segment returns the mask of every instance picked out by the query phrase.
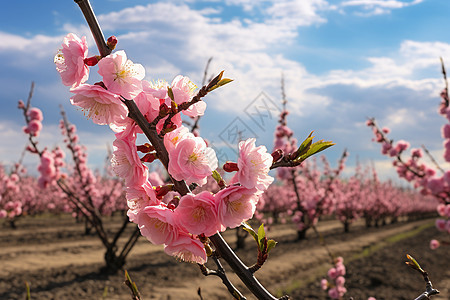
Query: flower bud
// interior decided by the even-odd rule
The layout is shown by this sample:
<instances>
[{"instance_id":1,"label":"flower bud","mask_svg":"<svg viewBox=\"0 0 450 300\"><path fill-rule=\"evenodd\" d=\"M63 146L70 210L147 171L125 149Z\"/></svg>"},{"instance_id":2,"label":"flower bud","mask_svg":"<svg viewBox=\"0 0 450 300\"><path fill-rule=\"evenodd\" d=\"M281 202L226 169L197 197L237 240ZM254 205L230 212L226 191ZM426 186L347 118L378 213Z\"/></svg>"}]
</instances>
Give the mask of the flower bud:
<instances>
[{"instance_id":1,"label":"flower bud","mask_svg":"<svg viewBox=\"0 0 450 300\"><path fill-rule=\"evenodd\" d=\"M282 149L277 149L271 154L273 158L273 162L277 162L278 161L283 157L284 153Z\"/></svg>"},{"instance_id":2,"label":"flower bud","mask_svg":"<svg viewBox=\"0 0 450 300\"><path fill-rule=\"evenodd\" d=\"M85 65L89 66L93 66L97 65L97 64L101 58L100 56L94 56L86 58L84 60Z\"/></svg>"},{"instance_id":3,"label":"flower bud","mask_svg":"<svg viewBox=\"0 0 450 300\"><path fill-rule=\"evenodd\" d=\"M116 36L110 36L107 40L107 45L109 49L114 50L118 42L118 40Z\"/></svg>"},{"instance_id":4,"label":"flower bud","mask_svg":"<svg viewBox=\"0 0 450 300\"><path fill-rule=\"evenodd\" d=\"M231 162L230 161L226 162L223 166L223 170L226 172L240 171L239 170L237 163Z\"/></svg>"}]
</instances>

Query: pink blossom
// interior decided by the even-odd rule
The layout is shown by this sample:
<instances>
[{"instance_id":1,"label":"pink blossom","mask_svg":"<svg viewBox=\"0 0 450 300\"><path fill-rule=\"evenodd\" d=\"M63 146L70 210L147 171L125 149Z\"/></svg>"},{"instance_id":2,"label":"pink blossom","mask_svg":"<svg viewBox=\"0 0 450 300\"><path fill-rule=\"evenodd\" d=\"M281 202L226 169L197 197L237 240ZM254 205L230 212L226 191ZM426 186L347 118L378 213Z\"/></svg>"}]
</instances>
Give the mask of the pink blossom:
<instances>
[{"instance_id":1,"label":"pink blossom","mask_svg":"<svg viewBox=\"0 0 450 300\"><path fill-rule=\"evenodd\" d=\"M202 264L206 263L207 259L206 252L202 243L197 239L187 234L180 234L174 241L166 246L164 250L166 254L174 256L178 258L183 261L195 263Z\"/></svg>"},{"instance_id":2,"label":"pink blossom","mask_svg":"<svg viewBox=\"0 0 450 300\"><path fill-rule=\"evenodd\" d=\"M223 230L227 227L231 228L238 227L244 221L246 221L252 217L255 211L256 205L258 203L260 191L253 189L250 190L242 186L237 186L233 185L223 189L215 195L215 199L218 212L218 216L220 223L224 226Z\"/></svg>"},{"instance_id":3,"label":"pink blossom","mask_svg":"<svg viewBox=\"0 0 450 300\"><path fill-rule=\"evenodd\" d=\"M376 300L376 298L374 297L370 297L366 300Z\"/></svg>"},{"instance_id":4,"label":"pink blossom","mask_svg":"<svg viewBox=\"0 0 450 300\"><path fill-rule=\"evenodd\" d=\"M108 125L115 131L120 131L124 129L121 127L128 114L128 110L125 104L121 101L119 96L110 92L99 85L92 85L84 84L70 90L75 95L70 98L71 103L81 108L87 117L87 118L92 120L95 124L104 125Z\"/></svg>"},{"instance_id":5,"label":"pink blossom","mask_svg":"<svg viewBox=\"0 0 450 300\"><path fill-rule=\"evenodd\" d=\"M87 56L88 52L88 48L86 40L84 36L81 39L73 33L70 33L64 38L62 47L56 55L54 61L57 70L60 74L64 85L75 87L86 81L89 75L89 68L85 65L84 60Z\"/></svg>"},{"instance_id":6,"label":"pink blossom","mask_svg":"<svg viewBox=\"0 0 450 300\"><path fill-rule=\"evenodd\" d=\"M339 286L344 286L345 282L345 278L342 276L338 276L335 280L336 285Z\"/></svg>"},{"instance_id":7,"label":"pink blossom","mask_svg":"<svg viewBox=\"0 0 450 300\"><path fill-rule=\"evenodd\" d=\"M436 220L435 224L437 229L441 231L445 231L446 229L446 225L447 221L444 219L436 219Z\"/></svg>"},{"instance_id":8,"label":"pink blossom","mask_svg":"<svg viewBox=\"0 0 450 300\"><path fill-rule=\"evenodd\" d=\"M158 205L159 201L157 200L155 192L150 183L146 182L144 185L140 186L128 187L126 193L127 205L129 209L127 213L128 218L132 222L136 222L137 218L137 215L141 213L146 206L154 205Z\"/></svg>"},{"instance_id":9,"label":"pink blossom","mask_svg":"<svg viewBox=\"0 0 450 300\"><path fill-rule=\"evenodd\" d=\"M327 279L323 278L320 283L321 284L321 288L324 290L327 290L328 288L328 283Z\"/></svg>"},{"instance_id":10,"label":"pink blossom","mask_svg":"<svg viewBox=\"0 0 450 300\"><path fill-rule=\"evenodd\" d=\"M41 121L35 120L31 120L28 124L27 129L28 133L33 136L37 137L42 129L43 126L42 125Z\"/></svg>"},{"instance_id":11,"label":"pink blossom","mask_svg":"<svg viewBox=\"0 0 450 300\"><path fill-rule=\"evenodd\" d=\"M255 144L256 139L252 138L239 142L239 151L238 166L239 170L235 175L232 181L234 182L238 182L243 186L249 189L256 187L257 189L262 191L267 189L269 185L273 182L274 178L268 175L273 159L272 155L268 153L265 146L256 147Z\"/></svg>"},{"instance_id":12,"label":"pink blossom","mask_svg":"<svg viewBox=\"0 0 450 300\"><path fill-rule=\"evenodd\" d=\"M196 195L190 193L182 197L175 211L177 224L181 227L185 229L190 233L197 235L203 234L206 236L214 235L220 228L220 224L218 221L214 197L209 191L204 191Z\"/></svg>"},{"instance_id":13,"label":"pink blossom","mask_svg":"<svg viewBox=\"0 0 450 300\"><path fill-rule=\"evenodd\" d=\"M445 217L446 215L446 205L444 204L439 204L437 207L437 211L440 216Z\"/></svg>"},{"instance_id":14,"label":"pink blossom","mask_svg":"<svg viewBox=\"0 0 450 300\"><path fill-rule=\"evenodd\" d=\"M440 242L438 240L434 239L430 241L430 249L434 250L436 249L440 246Z\"/></svg>"},{"instance_id":15,"label":"pink blossom","mask_svg":"<svg viewBox=\"0 0 450 300\"><path fill-rule=\"evenodd\" d=\"M448 139L444 141L444 157L445 161L450 162L450 139Z\"/></svg>"},{"instance_id":16,"label":"pink blossom","mask_svg":"<svg viewBox=\"0 0 450 300\"><path fill-rule=\"evenodd\" d=\"M180 126L174 130L165 134L164 137L164 144L168 152L168 153L172 152L180 141L186 138L193 138L194 136L193 134L189 132L189 129L184 126Z\"/></svg>"},{"instance_id":17,"label":"pink blossom","mask_svg":"<svg viewBox=\"0 0 450 300\"><path fill-rule=\"evenodd\" d=\"M43 119L43 115L42 111L38 108L31 108L27 113L30 119L33 120L42 121Z\"/></svg>"},{"instance_id":18,"label":"pink blossom","mask_svg":"<svg viewBox=\"0 0 450 300\"><path fill-rule=\"evenodd\" d=\"M330 279L334 279L338 277L339 275L336 269L337 268L332 267L334 268L330 268L327 273L327 274Z\"/></svg>"},{"instance_id":19,"label":"pink blossom","mask_svg":"<svg viewBox=\"0 0 450 300\"><path fill-rule=\"evenodd\" d=\"M169 152L169 158L168 171L171 176L177 180L185 180L187 184L196 183L203 186L207 181L207 176L211 175L213 170L215 170L218 166L218 161L214 151L212 148L207 147L205 142L201 137L184 138L177 143L175 149Z\"/></svg>"},{"instance_id":20,"label":"pink blossom","mask_svg":"<svg viewBox=\"0 0 450 300\"><path fill-rule=\"evenodd\" d=\"M137 222L142 235L146 237L148 240L154 244L170 244L177 239L178 235L178 229L174 225L174 212L166 207L165 205L159 205L155 206L148 206L144 209L143 213L139 214Z\"/></svg>"},{"instance_id":21,"label":"pink blossom","mask_svg":"<svg viewBox=\"0 0 450 300\"><path fill-rule=\"evenodd\" d=\"M442 137L445 139L450 139L450 124L445 124L442 128Z\"/></svg>"},{"instance_id":22,"label":"pink blossom","mask_svg":"<svg viewBox=\"0 0 450 300\"><path fill-rule=\"evenodd\" d=\"M346 273L346 269L343 263L338 264L340 263L336 264L336 272L338 276L344 276Z\"/></svg>"},{"instance_id":23,"label":"pink blossom","mask_svg":"<svg viewBox=\"0 0 450 300\"><path fill-rule=\"evenodd\" d=\"M117 175L125 180L126 185L130 187L141 186L147 181L148 175L148 170L147 166L143 165L137 153L135 142L135 139L117 139L113 143L113 147L114 151L111 160L112 168Z\"/></svg>"},{"instance_id":24,"label":"pink blossom","mask_svg":"<svg viewBox=\"0 0 450 300\"><path fill-rule=\"evenodd\" d=\"M189 78L184 76L179 75L172 81L171 88L174 96L174 100L178 105L185 102L189 102L194 95L194 92L197 86L191 82ZM183 111L183 114L188 115L186 116L194 117L203 115L206 108L206 104L204 101L200 101L190 106L188 109Z\"/></svg>"},{"instance_id":25,"label":"pink blossom","mask_svg":"<svg viewBox=\"0 0 450 300\"><path fill-rule=\"evenodd\" d=\"M7 217L7 213L6 210L2 209L0 209L0 220L2 218L6 218Z\"/></svg>"},{"instance_id":26,"label":"pink blossom","mask_svg":"<svg viewBox=\"0 0 450 300\"><path fill-rule=\"evenodd\" d=\"M410 146L409 142L403 140L399 140L396 145L395 148L397 151L398 152L400 153L409 148Z\"/></svg>"},{"instance_id":27,"label":"pink blossom","mask_svg":"<svg viewBox=\"0 0 450 300\"><path fill-rule=\"evenodd\" d=\"M328 290L328 296L333 299L339 299L340 296L337 288L335 287Z\"/></svg>"},{"instance_id":28,"label":"pink blossom","mask_svg":"<svg viewBox=\"0 0 450 300\"><path fill-rule=\"evenodd\" d=\"M104 83L110 92L121 95L127 99L132 99L138 95L142 90L142 85L141 81L145 76L145 70L143 66L139 64L135 64L130 60L128 60L125 51L118 51L107 56L100 60L98 64L99 69L98 72L103 78Z\"/></svg>"}]
</instances>

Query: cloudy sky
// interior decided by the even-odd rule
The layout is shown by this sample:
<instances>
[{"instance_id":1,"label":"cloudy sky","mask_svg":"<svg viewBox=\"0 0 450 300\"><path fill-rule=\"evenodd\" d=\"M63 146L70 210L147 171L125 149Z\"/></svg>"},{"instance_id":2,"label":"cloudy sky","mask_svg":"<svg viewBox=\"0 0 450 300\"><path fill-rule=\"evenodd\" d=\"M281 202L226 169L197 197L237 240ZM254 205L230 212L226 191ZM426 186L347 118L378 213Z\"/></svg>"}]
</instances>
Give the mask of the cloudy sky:
<instances>
[{"instance_id":1,"label":"cloudy sky","mask_svg":"<svg viewBox=\"0 0 450 300\"><path fill-rule=\"evenodd\" d=\"M90 0L106 36L116 35L119 41L118 48L125 50L130 59L145 66L147 80L165 79L170 82L177 74L189 76L200 87L207 60L213 57L207 73L214 75L225 69L225 76L235 81L207 96L207 115L200 120L201 132L219 152L219 160L235 159L236 131L241 131L243 137L257 136L258 144L264 144L272 150L274 128L281 101L280 82L283 73L289 112L288 123L299 139L306 137L313 129L317 138L335 141L337 145L326 151L327 158L334 164L345 148L349 149L348 170L350 175L357 159L364 164L374 163L383 178L394 177L388 160L381 156L378 145L371 142L372 133L365 125L366 117L375 117L379 123L392 129L391 138L408 140L415 147L425 144L439 160L443 152L440 128L445 122L436 112L439 101L439 93L444 84L440 70L439 56L450 65L450 37L448 33L450 0L255 0L195 1ZM71 122L77 125L81 140L89 149L89 161L92 166L101 166L114 137L108 127L94 125L69 104L70 92L62 85L53 63L53 58L64 36L69 32L87 36L91 54L97 54L95 46L78 6L73 1L49 0L45 1L7 1L0 11L0 97L2 105L0 112L0 161L7 164L18 160L27 139L21 132L23 117L17 107L17 100L26 99L32 80L36 85L32 104L42 109L44 114L44 130L40 139L40 145L52 147L63 142L57 127L60 118L59 105L63 105ZM37 158L28 154L25 161L31 167ZM90 84L97 79L95 68L91 73Z\"/></svg>"}]
</instances>

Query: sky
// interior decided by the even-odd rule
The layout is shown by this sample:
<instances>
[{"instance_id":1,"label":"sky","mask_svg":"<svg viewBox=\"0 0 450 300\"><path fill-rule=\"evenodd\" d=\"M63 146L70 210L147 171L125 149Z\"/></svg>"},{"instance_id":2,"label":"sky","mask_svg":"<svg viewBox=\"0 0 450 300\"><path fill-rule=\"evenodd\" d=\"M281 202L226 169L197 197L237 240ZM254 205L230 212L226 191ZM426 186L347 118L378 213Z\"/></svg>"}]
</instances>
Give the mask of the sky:
<instances>
[{"instance_id":1,"label":"sky","mask_svg":"<svg viewBox=\"0 0 450 300\"><path fill-rule=\"evenodd\" d=\"M225 70L224 77L235 80L204 98L208 106L206 114L200 121L201 135L208 140L217 153L220 162L236 159L237 132L241 131L241 138L256 137L258 143L272 150L274 130L281 107L281 78L284 78L289 113L288 124L300 141L313 131L317 139L331 140L337 144L323 153L334 166L345 148L349 151L346 174L351 176L357 161L366 166L375 165L380 177L386 179L397 178L389 160L381 155L379 146L372 141L372 131L364 125L368 117L375 117L378 123L391 129L390 138L408 140L413 147L426 146L440 163L443 149L440 128L446 121L437 114L440 92L444 86L440 65L440 57L450 64L450 37L448 33L450 0L255 0L196 1L90 0L106 37L116 34L119 42L116 50L125 50L129 59L144 66L147 80L163 79L169 82L179 74L187 76L201 87L207 60L212 57L208 70L208 77ZM81 144L88 146L89 164L94 168L101 168L115 137L108 127L95 125L69 102L70 94L55 69L53 59L65 35L70 32L87 37L90 56L98 53L81 11L74 1L49 0L45 1L9 1L3 4L0 14L0 95L0 162L7 165L18 161L28 139L22 132L24 119L16 104L19 99L27 100L31 82L36 82L32 104L44 112L44 128L39 138L39 146L51 148L62 143L63 137L59 134L60 104L64 107L70 121L77 126ZM37 158L27 153L23 161L32 170L37 165ZM88 83L100 80L93 67Z\"/></svg>"}]
</instances>

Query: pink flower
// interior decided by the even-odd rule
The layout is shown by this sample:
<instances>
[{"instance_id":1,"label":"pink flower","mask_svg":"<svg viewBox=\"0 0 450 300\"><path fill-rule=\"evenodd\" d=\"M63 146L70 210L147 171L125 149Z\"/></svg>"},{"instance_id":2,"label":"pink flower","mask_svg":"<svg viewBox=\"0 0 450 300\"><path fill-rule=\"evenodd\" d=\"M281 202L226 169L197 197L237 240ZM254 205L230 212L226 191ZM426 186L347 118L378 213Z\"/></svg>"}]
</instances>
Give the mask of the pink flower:
<instances>
[{"instance_id":1,"label":"pink flower","mask_svg":"<svg viewBox=\"0 0 450 300\"><path fill-rule=\"evenodd\" d=\"M7 217L7 213L6 210L2 209L0 211L0 220L2 218L6 218Z\"/></svg>"},{"instance_id":2,"label":"pink flower","mask_svg":"<svg viewBox=\"0 0 450 300\"><path fill-rule=\"evenodd\" d=\"M43 115L42 111L38 108L32 108L28 111L28 115L31 120L43 121Z\"/></svg>"},{"instance_id":3,"label":"pink flower","mask_svg":"<svg viewBox=\"0 0 450 300\"><path fill-rule=\"evenodd\" d=\"M56 55L54 61L57 70L60 74L64 85L75 87L86 81L89 75L89 68L85 65L84 60L87 56L88 52L88 48L86 40L84 36L81 39L73 33L70 33L64 38L62 47Z\"/></svg>"},{"instance_id":4,"label":"pink flower","mask_svg":"<svg viewBox=\"0 0 450 300\"><path fill-rule=\"evenodd\" d=\"M374 297L370 297L366 300L376 300L376 298Z\"/></svg>"},{"instance_id":5,"label":"pink flower","mask_svg":"<svg viewBox=\"0 0 450 300\"><path fill-rule=\"evenodd\" d=\"M273 182L274 178L268 175L271 166L274 158L267 151L265 146L256 147L255 144L256 139L252 138L239 142L239 151L238 166L239 170L235 175L232 181L234 182L238 182L243 186L249 189L256 187L257 189L262 191L267 189L269 185Z\"/></svg>"},{"instance_id":6,"label":"pink flower","mask_svg":"<svg viewBox=\"0 0 450 300\"><path fill-rule=\"evenodd\" d=\"M143 165L137 153L135 142L135 137L133 138L119 139L117 138L113 143L113 147L114 151L111 160L112 168L117 175L125 180L125 184L129 187L141 186L147 181L148 175L148 170L147 166Z\"/></svg>"},{"instance_id":7,"label":"pink flower","mask_svg":"<svg viewBox=\"0 0 450 300\"><path fill-rule=\"evenodd\" d=\"M31 120L28 124L27 129L28 133L33 136L37 137L42 129L43 126L42 125L41 121L35 120Z\"/></svg>"},{"instance_id":8,"label":"pink flower","mask_svg":"<svg viewBox=\"0 0 450 300\"><path fill-rule=\"evenodd\" d=\"M409 148L410 146L409 142L403 140L399 140L401 141L398 141L395 147L396 151L400 153Z\"/></svg>"},{"instance_id":9,"label":"pink flower","mask_svg":"<svg viewBox=\"0 0 450 300\"><path fill-rule=\"evenodd\" d=\"M344 276L346 273L346 269L343 263L340 263L336 264L336 272L338 276Z\"/></svg>"},{"instance_id":10,"label":"pink flower","mask_svg":"<svg viewBox=\"0 0 450 300\"><path fill-rule=\"evenodd\" d=\"M342 276L340 276L336 278L335 281L335 282L337 286L344 286L345 282L345 278Z\"/></svg>"},{"instance_id":11,"label":"pink flower","mask_svg":"<svg viewBox=\"0 0 450 300\"><path fill-rule=\"evenodd\" d=\"M206 236L212 236L220 230L220 224L218 221L214 197L209 191L204 191L196 195L190 193L182 197L175 211L177 224L192 234L198 235L203 234Z\"/></svg>"},{"instance_id":12,"label":"pink flower","mask_svg":"<svg viewBox=\"0 0 450 300\"><path fill-rule=\"evenodd\" d=\"M446 139L450 139L450 124L445 124L442 128L442 137Z\"/></svg>"},{"instance_id":13,"label":"pink flower","mask_svg":"<svg viewBox=\"0 0 450 300\"><path fill-rule=\"evenodd\" d=\"M193 96L194 96L194 92L197 86L191 82L189 78L184 76L178 75L172 82L171 87L174 97L174 101L179 104L190 101ZM190 106L188 109L183 111L183 114L188 115L186 116L194 117L203 115L206 108L206 104L204 101L200 101Z\"/></svg>"},{"instance_id":14,"label":"pink flower","mask_svg":"<svg viewBox=\"0 0 450 300\"><path fill-rule=\"evenodd\" d=\"M126 194L127 204L129 209L127 213L128 218L132 222L136 222L138 214L142 212L143 209L147 206L154 205L158 205L159 201L157 200L155 192L150 183L146 182L143 186L127 187Z\"/></svg>"},{"instance_id":15,"label":"pink flower","mask_svg":"<svg viewBox=\"0 0 450 300\"><path fill-rule=\"evenodd\" d=\"M440 242L438 240L434 239L430 241L430 249L434 250L436 249L440 246Z\"/></svg>"},{"instance_id":16,"label":"pink flower","mask_svg":"<svg viewBox=\"0 0 450 300\"><path fill-rule=\"evenodd\" d=\"M128 110L125 104L121 101L119 96L110 92L99 85L92 85L84 84L70 90L75 95L70 98L71 104L81 107L88 119L92 119L95 124L103 125L108 124L113 130L118 131L124 128L120 128L128 114Z\"/></svg>"},{"instance_id":17,"label":"pink flower","mask_svg":"<svg viewBox=\"0 0 450 300\"><path fill-rule=\"evenodd\" d=\"M145 70L143 66L139 64L135 64L130 60L128 60L125 51L118 51L107 56L100 60L98 64L99 69L98 72L103 78L104 83L110 92L121 95L127 99L132 99L138 95L142 90L142 85L141 81L145 76Z\"/></svg>"},{"instance_id":18,"label":"pink flower","mask_svg":"<svg viewBox=\"0 0 450 300\"><path fill-rule=\"evenodd\" d=\"M222 230L226 227L232 228L240 226L242 222L252 218L261 193L255 189L248 189L242 186L237 186L233 185L223 189L215 195L215 199L218 212L218 217L223 227Z\"/></svg>"},{"instance_id":19,"label":"pink flower","mask_svg":"<svg viewBox=\"0 0 450 300\"><path fill-rule=\"evenodd\" d=\"M202 264L206 263L207 259L206 252L202 243L198 240L187 234L180 234L174 241L166 246L164 250L166 254L176 257L183 261L195 263Z\"/></svg>"},{"instance_id":20,"label":"pink flower","mask_svg":"<svg viewBox=\"0 0 450 300\"><path fill-rule=\"evenodd\" d=\"M175 180L185 180L187 184L196 183L203 186L207 181L207 176L211 175L213 170L215 170L218 166L218 161L214 151L212 148L207 147L203 139L199 137L192 137L183 139L177 143L175 149L169 152L169 157L168 172Z\"/></svg>"},{"instance_id":21,"label":"pink flower","mask_svg":"<svg viewBox=\"0 0 450 300\"><path fill-rule=\"evenodd\" d=\"M446 229L446 225L447 221L444 219L436 219L436 220L435 224L437 229L441 231L445 231Z\"/></svg>"},{"instance_id":22,"label":"pink flower","mask_svg":"<svg viewBox=\"0 0 450 300\"><path fill-rule=\"evenodd\" d=\"M328 283L327 279L323 278L320 283L321 284L321 288L324 290L327 290L328 288Z\"/></svg>"},{"instance_id":23,"label":"pink flower","mask_svg":"<svg viewBox=\"0 0 450 300\"><path fill-rule=\"evenodd\" d=\"M156 206L148 206L144 209L143 213L139 214L137 222L142 235L146 237L148 240L154 244L170 244L177 239L178 235L178 229L174 225L174 212L166 207L165 205L160 205Z\"/></svg>"},{"instance_id":24,"label":"pink flower","mask_svg":"<svg viewBox=\"0 0 450 300\"><path fill-rule=\"evenodd\" d=\"M328 296L333 299L339 299L340 296L339 295L338 289L335 287L328 290Z\"/></svg>"},{"instance_id":25,"label":"pink flower","mask_svg":"<svg viewBox=\"0 0 450 300\"><path fill-rule=\"evenodd\" d=\"M193 134L189 132L189 129L184 126L180 126L174 130L165 134L164 137L164 144L168 152L168 153L172 152L180 141L186 138L193 138L194 136Z\"/></svg>"},{"instance_id":26,"label":"pink flower","mask_svg":"<svg viewBox=\"0 0 450 300\"><path fill-rule=\"evenodd\" d=\"M336 269L337 268L330 268L327 273L327 274L330 279L334 279L338 277L339 275Z\"/></svg>"}]
</instances>

